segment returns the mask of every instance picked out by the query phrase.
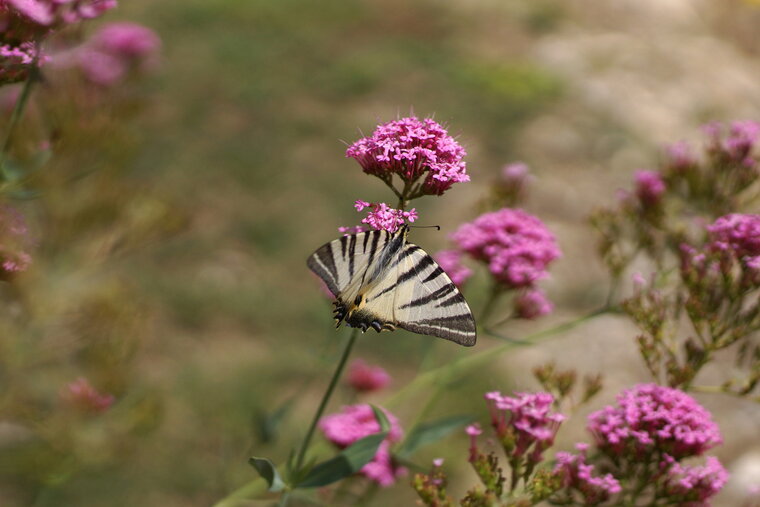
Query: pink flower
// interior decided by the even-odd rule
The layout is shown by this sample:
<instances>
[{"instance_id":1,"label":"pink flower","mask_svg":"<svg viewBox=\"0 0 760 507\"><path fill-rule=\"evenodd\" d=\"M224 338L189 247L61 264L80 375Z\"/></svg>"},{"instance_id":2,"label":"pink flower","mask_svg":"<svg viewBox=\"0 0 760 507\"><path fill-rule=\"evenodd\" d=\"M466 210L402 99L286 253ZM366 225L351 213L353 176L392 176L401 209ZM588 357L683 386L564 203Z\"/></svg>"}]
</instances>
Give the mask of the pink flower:
<instances>
[{"instance_id":1,"label":"pink flower","mask_svg":"<svg viewBox=\"0 0 760 507\"><path fill-rule=\"evenodd\" d=\"M482 429L478 423L474 423L467 426L465 430L466 434L470 437L469 458L470 463L476 460L478 454L477 441L477 437L482 434Z\"/></svg>"},{"instance_id":2,"label":"pink flower","mask_svg":"<svg viewBox=\"0 0 760 507\"><path fill-rule=\"evenodd\" d=\"M472 270L465 266L461 262L462 252L455 250L441 250L433 256L440 266L451 279L454 284L461 288L469 277L472 275Z\"/></svg>"},{"instance_id":3,"label":"pink flower","mask_svg":"<svg viewBox=\"0 0 760 507\"><path fill-rule=\"evenodd\" d=\"M17 82L26 79L28 73L34 62L36 49L34 43L30 42L24 42L19 45L15 46L8 44L0 44L0 85Z\"/></svg>"},{"instance_id":4,"label":"pink flower","mask_svg":"<svg viewBox=\"0 0 760 507\"><path fill-rule=\"evenodd\" d=\"M735 257L747 266L751 268L760 262L760 215L748 214L730 214L719 218L711 225L707 227L711 242L709 249Z\"/></svg>"},{"instance_id":5,"label":"pink flower","mask_svg":"<svg viewBox=\"0 0 760 507\"><path fill-rule=\"evenodd\" d=\"M635 175L636 195L643 206L647 207L656 206L660 201L662 195L667 189L660 173L656 171L637 171Z\"/></svg>"},{"instance_id":6,"label":"pink flower","mask_svg":"<svg viewBox=\"0 0 760 507\"><path fill-rule=\"evenodd\" d=\"M665 452L677 459L700 455L723 441L717 424L712 420L711 414L687 394L679 390L654 384L640 384L623 392L617 396L617 406L608 406L590 415L588 419L588 429L593 435L599 448L608 454L634 459L641 459L653 452Z\"/></svg>"},{"instance_id":7,"label":"pink flower","mask_svg":"<svg viewBox=\"0 0 760 507\"><path fill-rule=\"evenodd\" d=\"M416 210L414 208L409 211L405 211L392 208L384 203L371 203L361 200L357 200L354 205L358 212L366 208L372 208L362 222L377 230L383 229L392 232L397 231L400 226L404 225L405 221L414 222L418 217Z\"/></svg>"},{"instance_id":8,"label":"pink flower","mask_svg":"<svg viewBox=\"0 0 760 507\"><path fill-rule=\"evenodd\" d=\"M8 9L13 13L24 17L29 21L44 27L51 27L55 25L70 24L89 19L96 18L117 5L117 0L5 0Z\"/></svg>"},{"instance_id":9,"label":"pink flower","mask_svg":"<svg viewBox=\"0 0 760 507\"><path fill-rule=\"evenodd\" d=\"M342 449L367 436L379 432L381 428L370 405L361 404L359 405L344 406L342 412L323 417L319 422L319 427L327 439L337 446ZM400 440L403 434L396 417L383 409L391 425L388 437L381 444L374 458L361 469L360 473L382 486L388 486L394 483L396 479L406 473L406 469L399 467L394 464L389 451L390 444Z\"/></svg>"},{"instance_id":10,"label":"pink flower","mask_svg":"<svg viewBox=\"0 0 760 507\"><path fill-rule=\"evenodd\" d=\"M78 52L78 64L87 78L94 83L104 86L110 86L122 80L132 71L143 72L157 64L157 55L161 45L161 41L153 31L141 25L123 22L108 24L95 33L88 43Z\"/></svg>"},{"instance_id":11,"label":"pink flower","mask_svg":"<svg viewBox=\"0 0 760 507\"><path fill-rule=\"evenodd\" d=\"M72 405L85 412L98 413L106 411L113 403L115 399L113 395L109 394L100 394L83 376L68 385L63 393L63 397L69 401Z\"/></svg>"},{"instance_id":12,"label":"pink flower","mask_svg":"<svg viewBox=\"0 0 760 507\"><path fill-rule=\"evenodd\" d=\"M740 163L747 166L754 165L750 156L755 144L760 136L760 123L753 121L736 121L731 123L728 128L728 132L724 135L725 127L721 123L715 122L703 126L703 130L710 139L709 151L733 163Z\"/></svg>"},{"instance_id":13,"label":"pink flower","mask_svg":"<svg viewBox=\"0 0 760 507\"><path fill-rule=\"evenodd\" d=\"M408 117L379 125L371 136L358 140L347 149L346 156L357 160L365 172L384 179L396 174L405 182L412 183L422 178L421 191L427 194L441 195L455 183L469 181L469 177L466 173L466 164L462 159L466 154L465 150L455 141L441 125L429 118L421 120L415 117Z\"/></svg>"},{"instance_id":14,"label":"pink flower","mask_svg":"<svg viewBox=\"0 0 760 507\"><path fill-rule=\"evenodd\" d=\"M515 162L506 165L502 168L500 178L497 183L498 189L502 195L508 199L509 204L513 204L521 201L527 196L527 186L532 179L529 168L524 162Z\"/></svg>"},{"instance_id":15,"label":"pink flower","mask_svg":"<svg viewBox=\"0 0 760 507\"><path fill-rule=\"evenodd\" d=\"M505 396L498 392L490 392L485 395L491 415L491 422L498 436L502 439L508 436L514 439L514 445L511 451L514 456L524 456L532 446L533 451L530 457L533 462L540 462L542 452L553 444L555 436L561 424L565 419L565 415L551 411L554 398L550 393L543 392L535 393L515 393L515 397Z\"/></svg>"},{"instance_id":16,"label":"pink flower","mask_svg":"<svg viewBox=\"0 0 760 507\"><path fill-rule=\"evenodd\" d=\"M679 463L671 456L665 454L665 459L661 466L666 472L665 492L673 504L696 506L708 506L707 500L719 492L728 481L728 473L717 458L708 456L704 466L686 466Z\"/></svg>"},{"instance_id":17,"label":"pink flower","mask_svg":"<svg viewBox=\"0 0 760 507\"><path fill-rule=\"evenodd\" d=\"M31 255L26 251L31 247L33 242L30 237L28 228L25 219L16 209L6 205L0 205L0 272L4 271L5 273L25 271L30 265L32 260Z\"/></svg>"},{"instance_id":18,"label":"pink flower","mask_svg":"<svg viewBox=\"0 0 760 507\"><path fill-rule=\"evenodd\" d=\"M548 276L547 268L550 263L562 255L553 235L539 219L521 210L505 208L498 211L483 214L472 222L461 225L452 237L459 247L477 260L485 262L495 279L510 288L527 287Z\"/></svg>"},{"instance_id":19,"label":"pink flower","mask_svg":"<svg viewBox=\"0 0 760 507\"><path fill-rule=\"evenodd\" d=\"M340 226L338 228L339 232L345 235L351 235L358 234L362 232L365 232L369 229L365 226Z\"/></svg>"},{"instance_id":20,"label":"pink flower","mask_svg":"<svg viewBox=\"0 0 760 507\"><path fill-rule=\"evenodd\" d=\"M514 303L515 307L515 315L519 318L532 320L542 316L547 315L553 311L554 306L546 297L541 289L533 288L520 293L516 298Z\"/></svg>"},{"instance_id":21,"label":"pink flower","mask_svg":"<svg viewBox=\"0 0 760 507\"><path fill-rule=\"evenodd\" d=\"M668 159L667 163L669 168L675 172L681 173L697 165L697 160L690 145L684 141L680 141L667 146L665 147L666 153Z\"/></svg>"},{"instance_id":22,"label":"pink flower","mask_svg":"<svg viewBox=\"0 0 760 507\"><path fill-rule=\"evenodd\" d=\"M588 445L580 443L575 445L580 454L561 452L556 453L556 464L554 470L554 474L560 477L564 488L571 488L580 492L585 501L585 505L595 505L609 500L612 495L620 493L622 489L619 482L612 474L594 475L595 466L586 463Z\"/></svg>"},{"instance_id":23,"label":"pink flower","mask_svg":"<svg viewBox=\"0 0 760 507\"><path fill-rule=\"evenodd\" d=\"M349 368L347 379L348 384L357 391L362 392L369 392L379 390L385 387L390 383L391 379L390 375L381 367L377 366L372 366L360 359L356 359L352 363Z\"/></svg>"}]
</instances>

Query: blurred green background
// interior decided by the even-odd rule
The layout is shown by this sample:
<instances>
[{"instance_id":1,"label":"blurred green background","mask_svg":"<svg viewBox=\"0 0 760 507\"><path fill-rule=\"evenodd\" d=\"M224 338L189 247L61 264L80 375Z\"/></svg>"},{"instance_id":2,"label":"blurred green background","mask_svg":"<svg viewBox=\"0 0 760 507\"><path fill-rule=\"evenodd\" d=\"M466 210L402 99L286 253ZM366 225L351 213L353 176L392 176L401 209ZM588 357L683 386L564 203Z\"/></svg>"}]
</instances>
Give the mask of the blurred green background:
<instances>
[{"instance_id":1,"label":"blurred green background","mask_svg":"<svg viewBox=\"0 0 760 507\"><path fill-rule=\"evenodd\" d=\"M444 231L414 230L414 241L431 252L445 247L447 234L479 212L479 204L504 163L524 159L537 175L526 208L541 217L557 233L564 255L546 286L559 310L545 323L522 324L509 331L517 336L586 312L605 298L607 283L585 216L595 206L612 202L616 188L627 185L634 170L656 164L663 143L699 137L697 126L707 120L759 118L758 8L746 2L628 1L594 3L554 0L476 1L131 0L84 29L117 20L137 21L157 31L164 43L160 72L138 84L137 110L110 109L111 120L130 117L117 133L127 147L106 149L108 131L94 150L90 135L70 136L64 148L77 155L72 165L104 172L50 188L36 222L56 240L44 240L36 267L18 283L29 299L34 324L8 328L7 334L23 328L51 353L37 364L22 344L5 351L8 377L26 375L31 400L50 409L61 386L85 372L117 394L117 404L99 420L60 433L81 453L46 447L43 453L18 427L0 421L0 441L14 451L0 459L0 496L2 505L208 505L256 477L245 461L253 453L281 462L300 439L328 379L344 331L332 330L329 305L304 263L318 245L337 237L337 226L359 223L353 200L390 201L389 191L344 156L345 147L379 123L410 114L436 117L465 146L472 182L415 202L422 224L440 224ZM534 388L528 370L551 358L582 373L609 373L608 388L599 403L610 400L620 387L649 378L635 357L634 328L621 318L609 317L589 328L497 361L487 370L454 381L430 406L431 416L485 412L479 395L486 389ZM359 341L355 355L386 367L394 377L393 390L404 386L418 371L469 353L451 344L399 332L389 335L368 334ZM702 397L728 435L721 455L727 462L760 442L751 425L760 415L751 403ZM441 454L462 467L454 482L455 491L471 482L465 466L466 442L460 437L419 453L419 464ZM414 492L403 482L378 494L375 505L413 505ZM272 434L262 433L262 420L290 401L293 405ZM411 424L424 396L394 409L404 423ZM80 344L62 365L55 340ZM478 282L466 294L476 311L483 299ZM581 416L563 438L567 441L583 436ZM117 378L108 369L128 356L130 367ZM84 209L56 222L56 210ZM40 421L43 431L68 422ZM497 341L482 335L478 347L490 347ZM98 355L106 338L118 344ZM97 337L83 346L77 332ZM56 155L45 170L56 172ZM121 159L118 174L107 169ZM348 400L341 392L332 407ZM385 393L371 399L383 404Z\"/></svg>"}]
</instances>

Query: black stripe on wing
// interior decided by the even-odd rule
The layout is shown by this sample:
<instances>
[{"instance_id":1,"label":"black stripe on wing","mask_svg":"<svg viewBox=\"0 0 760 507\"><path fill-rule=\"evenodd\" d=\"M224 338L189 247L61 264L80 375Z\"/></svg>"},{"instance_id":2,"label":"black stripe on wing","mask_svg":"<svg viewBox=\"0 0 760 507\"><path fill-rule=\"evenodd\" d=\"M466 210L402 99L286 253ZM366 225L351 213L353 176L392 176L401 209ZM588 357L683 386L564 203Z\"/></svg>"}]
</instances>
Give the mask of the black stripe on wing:
<instances>
[{"instance_id":1,"label":"black stripe on wing","mask_svg":"<svg viewBox=\"0 0 760 507\"><path fill-rule=\"evenodd\" d=\"M331 243L328 243L321 247L307 259L307 264L310 269L323 280L333 295L339 294L340 290L338 286L338 275L334 260L334 256Z\"/></svg>"},{"instance_id":2,"label":"black stripe on wing","mask_svg":"<svg viewBox=\"0 0 760 507\"><path fill-rule=\"evenodd\" d=\"M398 309L405 309L424 305L443 298L452 292L457 290L453 284L448 284L441 287L435 291L411 301L398 307Z\"/></svg>"},{"instance_id":3,"label":"black stripe on wing","mask_svg":"<svg viewBox=\"0 0 760 507\"><path fill-rule=\"evenodd\" d=\"M398 322L397 326L412 332L440 337L457 343L464 346L473 346L476 342L476 329L474 320L470 312L468 313L432 319L423 320L414 322Z\"/></svg>"}]
</instances>

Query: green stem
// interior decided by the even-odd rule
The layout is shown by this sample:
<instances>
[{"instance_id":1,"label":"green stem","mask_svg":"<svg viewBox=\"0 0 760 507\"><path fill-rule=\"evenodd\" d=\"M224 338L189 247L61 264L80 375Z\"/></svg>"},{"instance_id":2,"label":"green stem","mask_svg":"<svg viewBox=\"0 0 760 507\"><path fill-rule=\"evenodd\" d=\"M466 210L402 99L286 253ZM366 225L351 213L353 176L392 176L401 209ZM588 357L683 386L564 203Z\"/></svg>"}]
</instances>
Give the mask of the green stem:
<instances>
[{"instance_id":1,"label":"green stem","mask_svg":"<svg viewBox=\"0 0 760 507\"><path fill-rule=\"evenodd\" d=\"M304 439L298 452L295 464L294 471L296 475L299 473L304 461L307 450L317 425L329 401L340 378L352 349L358 335L358 330L354 328L345 346L337 367L325 392Z\"/></svg>"},{"instance_id":2,"label":"green stem","mask_svg":"<svg viewBox=\"0 0 760 507\"><path fill-rule=\"evenodd\" d=\"M6 132L0 150L0 179L4 179L4 174L2 171L8 151L10 147L14 131L22 115L29 98L33 84L37 76L36 71L39 51L37 49L26 80L22 88L21 93L14 106Z\"/></svg>"}]
</instances>

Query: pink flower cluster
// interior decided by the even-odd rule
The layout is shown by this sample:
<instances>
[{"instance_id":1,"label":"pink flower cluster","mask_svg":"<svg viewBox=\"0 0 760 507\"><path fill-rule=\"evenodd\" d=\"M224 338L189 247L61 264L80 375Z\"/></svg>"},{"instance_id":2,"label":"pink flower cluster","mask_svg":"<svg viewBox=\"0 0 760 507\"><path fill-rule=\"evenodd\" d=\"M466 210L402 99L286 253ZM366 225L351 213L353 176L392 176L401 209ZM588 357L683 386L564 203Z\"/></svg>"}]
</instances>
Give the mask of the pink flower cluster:
<instances>
[{"instance_id":1,"label":"pink flower cluster","mask_svg":"<svg viewBox=\"0 0 760 507\"><path fill-rule=\"evenodd\" d=\"M680 141L669 145L665 147L666 155L668 160L667 165L671 170L677 173L682 173L696 166L698 162L694 154L691 146L685 141Z\"/></svg>"},{"instance_id":2,"label":"pink flower cluster","mask_svg":"<svg viewBox=\"0 0 760 507\"><path fill-rule=\"evenodd\" d=\"M347 378L348 384L354 389L359 392L370 392L382 389L390 383L391 379L390 375L381 367L377 366L372 366L360 359L355 359L349 367Z\"/></svg>"},{"instance_id":3,"label":"pink flower cluster","mask_svg":"<svg viewBox=\"0 0 760 507\"><path fill-rule=\"evenodd\" d=\"M33 43L29 42L24 42L17 46L6 44L0 45L0 84L17 82L24 79L30 65L33 63L36 51Z\"/></svg>"},{"instance_id":4,"label":"pink flower cluster","mask_svg":"<svg viewBox=\"0 0 760 507\"><path fill-rule=\"evenodd\" d=\"M24 80L33 64L41 65L48 58L38 50L40 41L55 29L65 25L96 17L117 5L116 0L0 0L0 85Z\"/></svg>"},{"instance_id":5,"label":"pink flower cluster","mask_svg":"<svg viewBox=\"0 0 760 507\"><path fill-rule=\"evenodd\" d=\"M542 452L553 444L555 436L561 424L565 419L565 415L551 411L554 398L550 393L543 392L535 393L515 393L515 397L505 396L497 391L485 393L491 416L491 424L503 443L506 438L510 440L512 457L523 457L532 446L531 461L536 462L540 461Z\"/></svg>"},{"instance_id":6,"label":"pink flower cluster","mask_svg":"<svg viewBox=\"0 0 760 507\"><path fill-rule=\"evenodd\" d=\"M538 218L519 209L504 208L498 211L483 214L472 222L461 225L452 237L459 247L477 260L487 263L491 273L496 280L510 288L528 288L541 279L548 277L547 269L550 263L561 256L554 236Z\"/></svg>"},{"instance_id":7,"label":"pink flower cluster","mask_svg":"<svg viewBox=\"0 0 760 507\"><path fill-rule=\"evenodd\" d=\"M753 121L735 121L728 126L727 133L725 126L718 122L710 123L702 127L704 131L710 139L710 146L707 148L714 154L719 155L731 162L740 163L747 166L752 166L754 162L750 156L754 147L760 136L760 123Z\"/></svg>"},{"instance_id":8,"label":"pink flower cluster","mask_svg":"<svg viewBox=\"0 0 760 507\"><path fill-rule=\"evenodd\" d=\"M344 406L341 413L332 414L324 417L319 421L319 426L326 438L335 445L342 449L367 436L379 432L381 428L370 405L364 404ZM390 444L400 440L403 434L397 418L383 409L391 425L388 437L381 444L374 458L361 469L360 473L381 486L388 486L393 484L397 478L406 474L406 468L395 466L390 453Z\"/></svg>"},{"instance_id":9,"label":"pink flower cluster","mask_svg":"<svg viewBox=\"0 0 760 507\"><path fill-rule=\"evenodd\" d=\"M674 504L695 506L708 505L707 500L719 492L728 481L728 473L717 458L709 456L703 466L687 466L677 462L671 456L666 455L662 467L667 468L665 488L665 493Z\"/></svg>"},{"instance_id":10,"label":"pink flower cluster","mask_svg":"<svg viewBox=\"0 0 760 507\"><path fill-rule=\"evenodd\" d=\"M617 406L608 406L590 415L588 419L588 429L593 435L599 448L611 455L626 457L633 459L641 459L655 451L667 453L676 459L700 455L722 441L718 426L712 419L711 414L687 394L679 390L654 384L640 384L623 392L617 396Z\"/></svg>"},{"instance_id":11,"label":"pink flower cluster","mask_svg":"<svg viewBox=\"0 0 760 507\"><path fill-rule=\"evenodd\" d=\"M551 313L554 308L553 303L549 300L541 289L537 288L530 288L519 293L515 299L514 304L515 313L516 317L523 319L532 320Z\"/></svg>"},{"instance_id":12,"label":"pink flower cluster","mask_svg":"<svg viewBox=\"0 0 760 507\"><path fill-rule=\"evenodd\" d=\"M132 72L144 72L157 64L157 55L162 43L157 35L147 27L132 23L121 22L108 24L102 27L76 54L76 63L87 79L96 84L103 86L110 86L121 81Z\"/></svg>"},{"instance_id":13,"label":"pink flower cluster","mask_svg":"<svg viewBox=\"0 0 760 507\"><path fill-rule=\"evenodd\" d=\"M463 159L467 152L448 133L441 125L429 118L421 120L416 117L407 117L379 125L371 136L358 140L347 149L346 156L357 160L365 172L389 180L394 173L407 183L412 183L424 177L421 189L426 194L441 195L455 183L469 181L469 177L466 173L466 165Z\"/></svg>"},{"instance_id":14,"label":"pink flower cluster","mask_svg":"<svg viewBox=\"0 0 760 507\"><path fill-rule=\"evenodd\" d=\"M106 411L113 403L115 399L113 395L109 394L101 394L92 386L86 378L80 377L75 381L68 384L62 396L74 406L85 412L98 413Z\"/></svg>"},{"instance_id":15,"label":"pink flower cluster","mask_svg":"<svg viewBox=\"0 0 760 507\"><path fill-rule=\"evenodd\" d=\"M84 20L95 18L118 5L116 0L0 0L0 9L5 9L8 13L23 17L27 21L43 27L52 27L65 24L72 24Z\"/></svg>"},{"instance_id":16,"label":"pink flower cluster","mask_svg":"<svg viewBox=\"0 0 760 507\"><path fill-rule=\"evenodd\" d=\"M505 201L508 205L512 206L524 200L527 195L527 189L528 185L532 179L528 165L522 162L516 162L505 165L502 169L499 180L497 182L497 190L499 194Z\"/></svg>"},{"instance_id":17,"label":"pink flower cluster","mask_svg":"<svg viewBox=\"0 0 760 507\"><path fill-rule=\"evenodd\" d=\"M397 231L400 226L404 225L405 221L414 222L418 216L415 208L409 211L405 211L392 208L384 203L371 203L361 200L357 200L354 205L357 211L361 211L367 208L371 208L367 216L361 221L376 230L385 230L391 232Z\"/></svg>"},{"instance_id":18,"label":"pink flower cluster","mask_svg":"<svg viewBox=\"0 0 760 507\"><path fill-rule=\"evenodd\" d=\"M586 463L587 457L588 444L579 443L575 446L579 453L575 454L564 452L558 452L555 457L556 463L553 473L561 478L563 488L578 490L583 497L586 505L596 505L607 500L613 495L621 492L622 488L618 481L612 474L594 475L595 466L590 464Z\"/></svg>"},{"instance_id":19,"label":"pink flower cluster","mask_svg":"<svg viewBox=\"0 0 760 507\"><path fill-rule=\"evenodd\" d=\"M719 218L711 225L707 227L711 242L709 247L713 251L722 252L738 260L751 269L760 271L760 215L752 214L730 214Z\"/></svg>"},{"instance_id":20,"label":"pink flower cluster","mask_svg":"<svg viewBox=\"0 0 760 507\"><path fill-rule=\"evenodd\" d=\"M454 284L461 288L466 281L472 274L472 270L466 266L462 264L462 252L455 250L441 250L433 256L440 266L451 279Z\"/></svg>"},{"instance_id":21,"label":"pink flower cluster","mask_svg":"<svg viewBox=\"0 0 760 507\"><path fill-rule=\"evenodd\" d=\"M634 177L635 181L635 193L643 207L653 207L659 205L662 195L666 189L666 185L659 171L644 170L637 171Z\"/></svg>"},{"instance_id":22,"label":"pink flower cluster","mask_svg":"<svg viewBox=\"0 0 760 507\"><path fill-rule=\"evenodd\" d=\"M0 205L0 272L4 271L7 273L25 271L30 265L32 260L30 255L26 250L31 246L32 242L29 235L29 231L23 215L16 209L6 205Z\"/></svg>"}]
</instances>

